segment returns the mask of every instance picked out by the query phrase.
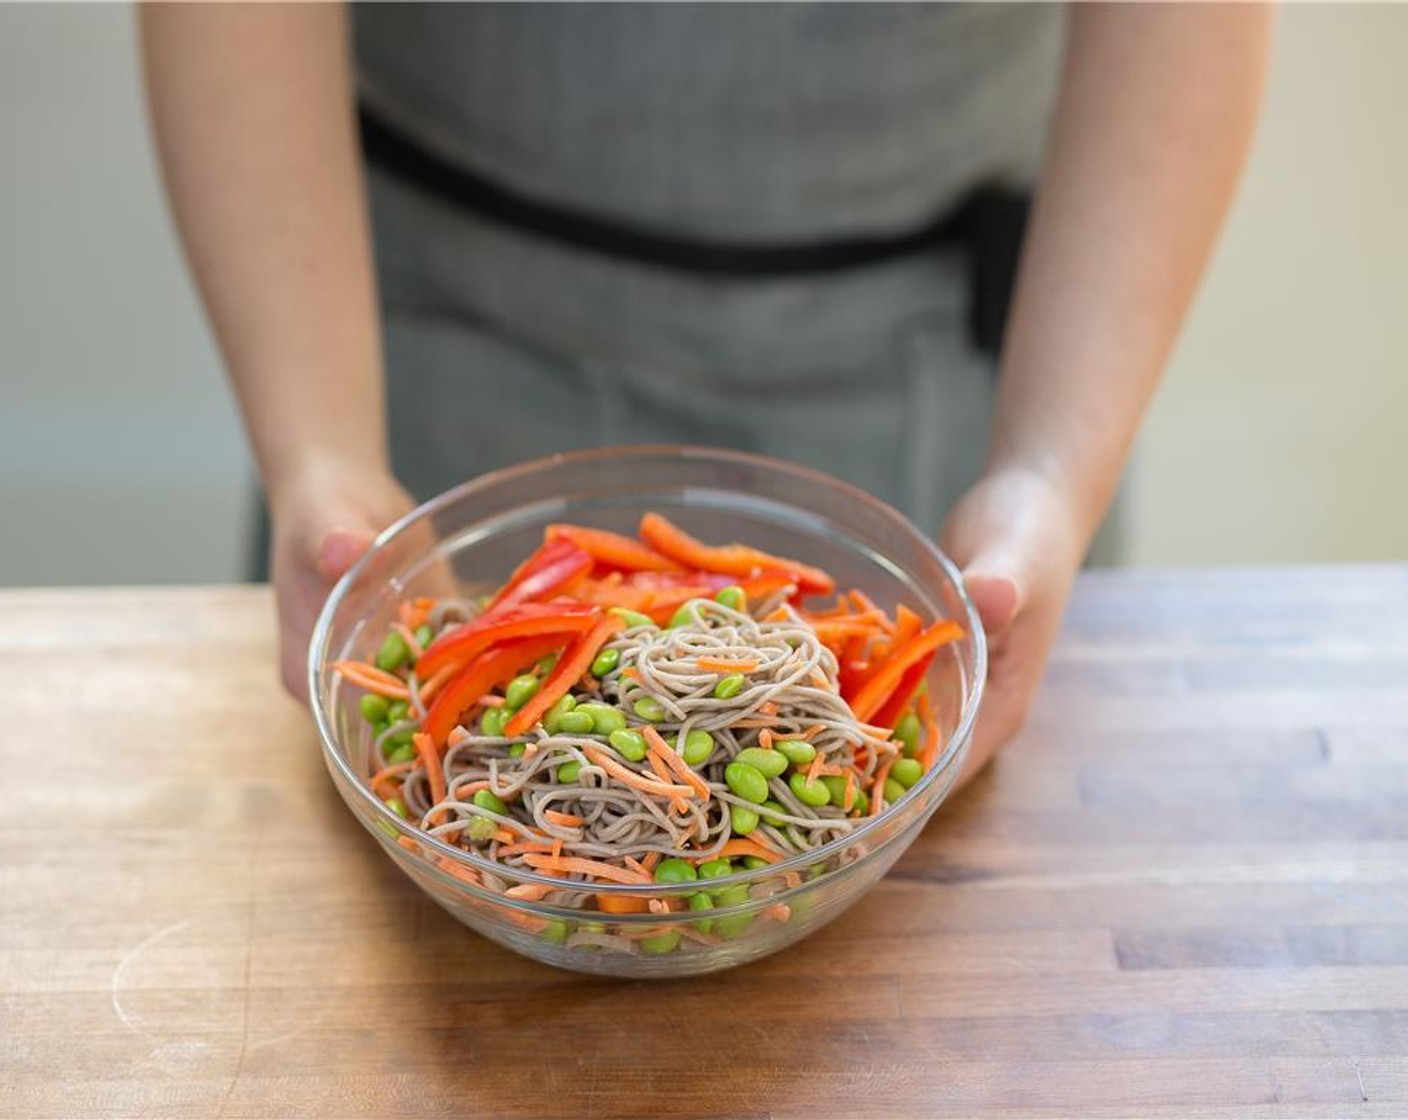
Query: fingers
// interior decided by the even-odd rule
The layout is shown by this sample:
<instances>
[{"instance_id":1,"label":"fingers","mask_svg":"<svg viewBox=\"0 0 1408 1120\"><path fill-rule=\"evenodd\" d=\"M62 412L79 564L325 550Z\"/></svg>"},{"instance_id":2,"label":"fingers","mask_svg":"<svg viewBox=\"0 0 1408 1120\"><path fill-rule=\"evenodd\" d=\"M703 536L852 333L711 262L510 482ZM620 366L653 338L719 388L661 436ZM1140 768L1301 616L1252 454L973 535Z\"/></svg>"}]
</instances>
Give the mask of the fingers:
<instances>
[{"instance_id":1,"label":"fingers","mask_svg":"<svg viewBox=\"0 0 1408 1120\"><path fill-rule=\"evenodd\" d=\"M1014 575L1001 572L971 567L964 574L965 585L982 621L984 629L990 639L994 639L1006 632L1018 614L1021 604L1021 590Z\"/></svg>"},{"instance_id":2,"label":"fingers","mask_svg":"<svg viewBox=\"0 0 1408 1120\"><path fill-rule=\"evenodd\" d=\"M323 580L329 583L335 582L367 551L373 540L373 533L365 529L336 528L325 534L318 546L316 565Z\"/></svg>"}]
</instances>

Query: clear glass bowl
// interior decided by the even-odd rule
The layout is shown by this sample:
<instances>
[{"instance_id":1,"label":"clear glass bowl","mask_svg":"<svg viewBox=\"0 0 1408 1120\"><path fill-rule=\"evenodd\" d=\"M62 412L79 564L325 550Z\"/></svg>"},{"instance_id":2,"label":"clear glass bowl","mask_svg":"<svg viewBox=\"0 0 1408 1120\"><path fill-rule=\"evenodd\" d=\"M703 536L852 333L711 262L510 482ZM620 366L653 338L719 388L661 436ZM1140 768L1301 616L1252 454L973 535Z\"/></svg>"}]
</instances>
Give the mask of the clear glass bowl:
<instances>
[{"instance_id":1,"label":"clear glass bowl","mask_svg":"<svg viewBox=\"0 0 1408 1120\"><path fill-rule=\"evenodd\" d=\"M371 551L337 585L322 611L310 647L310 693L328 768L344 801L399 867L460 922L515 951L556 967L628 977L668 977L708 972L752 961L791 944L842 913L896 861L945 797L966 755L982 691L986 656L981 627L954 564L892 508L829 476L762 457L700 448L665 446L624 448L556 456L487 475L432 500L383 533ZM713 911L611 914L595 909L602 896L663 897L697 892L699 885L640 887L605 885L556 893L560 904L516 900L473 880L490 871L502 885L560 883L526 871L516 873L419 832L388 809L366 786L372 734L357 709L356 696L328 667L337 659L369 656L405 597L495 586L537 545L548 522L571 521L632 534L643 511L657 510L707 541L741 541L830 570L841 588L860 588L889 610L902 601L925 617L953 617L969 636L942 649L928 680L944 740L937 762L902 800L821 849L709 883L720 905Z\"/></svg>"}]
</instances>

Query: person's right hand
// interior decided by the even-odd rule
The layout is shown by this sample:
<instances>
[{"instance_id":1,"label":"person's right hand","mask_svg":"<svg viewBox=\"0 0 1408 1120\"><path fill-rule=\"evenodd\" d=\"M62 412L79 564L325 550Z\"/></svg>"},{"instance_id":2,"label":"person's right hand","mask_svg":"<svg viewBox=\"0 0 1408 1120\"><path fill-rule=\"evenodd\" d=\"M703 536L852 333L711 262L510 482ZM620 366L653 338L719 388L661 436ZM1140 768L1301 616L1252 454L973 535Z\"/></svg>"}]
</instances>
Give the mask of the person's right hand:
<instances>
[{"instance_id":1,"label":"person's right hand","mask_svg":"<svg viewBox=\"0 0 1408 1120\"><path fill-rule=\"evenodd\" d=\"M272 525L271 570L279 622L280 664L285 688L303 703L308 701L307 676L308 643L318 614L332 586L366 550L378 533L413 507L412 499L388 472L336 462L307 466L294 478L284 480L270 497Z\"/></svg>"}]
</instances>

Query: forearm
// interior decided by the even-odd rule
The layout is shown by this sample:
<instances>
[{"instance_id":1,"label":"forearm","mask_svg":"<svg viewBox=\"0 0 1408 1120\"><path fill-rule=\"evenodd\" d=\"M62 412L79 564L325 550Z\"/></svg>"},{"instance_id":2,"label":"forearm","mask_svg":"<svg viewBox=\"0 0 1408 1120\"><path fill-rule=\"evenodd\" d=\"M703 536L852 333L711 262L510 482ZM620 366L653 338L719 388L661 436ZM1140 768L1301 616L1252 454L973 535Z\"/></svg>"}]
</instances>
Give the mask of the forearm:
<instances>
[{"instance_id":1,"label":"forearm","mask_svg":"<svg viewBox=\"0 0 1408 1120\"><path fill-rule=\"evenodd\" d=\"M1099 5L1073 6L1058 104L1004 351L990 468L1031 467L1053 481L1070 503L1082 548L1087 543L1112 496L1143 411L1153 395L1229 202L1251 140L1262 84L1270 21L1267 7L1208 5Z\"/></svg>"},{"instance_id":2,"label":"forearm","mask_svg":"<svg viewBox=\"0 0 1408 1120\"><path fill-rule=\"evenodd\" d=\"M341 5L162 5L141 6L141 34L152 115L168 188L188 256L234 384L265 485L273 495L288 478L326 462L378 470L385 466L385 424L379 341L363 190L354 132L345 13Z\"/></svg>"}]
</instances>

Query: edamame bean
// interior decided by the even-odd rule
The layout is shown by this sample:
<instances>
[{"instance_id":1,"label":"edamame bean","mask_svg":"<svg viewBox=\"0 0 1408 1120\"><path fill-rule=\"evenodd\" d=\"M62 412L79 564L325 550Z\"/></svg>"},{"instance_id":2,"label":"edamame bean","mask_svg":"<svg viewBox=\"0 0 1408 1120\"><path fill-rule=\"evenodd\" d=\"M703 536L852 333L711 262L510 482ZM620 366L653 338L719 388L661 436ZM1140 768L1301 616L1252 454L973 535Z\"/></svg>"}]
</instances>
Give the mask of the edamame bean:
<instances>
[{"instance_id":1,"label":"edamame bean","mask_svg":"<svg viewBox=\"0 0 1408 1120\"><path fill-rule=\"evenodd\" d=\"M809 741L797 739L784 739L773 742L774 749L781 754L791 763L798 765L805 765L811 763L815 758L817 752Z\"/></svg>"},{"instance_id":2,"label":"edamame bean","mask_svg":"<svg viewBox=\"0 0 1408 1120\"><path fill-rule=\"evenodd\" d=\"M481 718L481 732L484 736L495 738L501 737L504 723L508 714L504 709L492 707L486 709Z\"/></svg>"},{"instance_id":3,"label":"edamame bean","mask_svg":"<svg viewBox=\"0 0 1408 1120\"><path fill-rule=\"evenodd\" d=\"M552 705L544 715L543 720L544 729L550 734L557 734L560 729L560 722L563 716L573 711L576 704L575 698L569 693L564 695Z\"/></svg>"},{"instance_id":4,"label":"edamame bean","mask_svg":"<svg viewBox=\"0 0 1408 1120\"><path fill-rule=\"evenodd\" d=\"M428 647L433 641L435 637L435 633L432 627L428 624L423 624L415 630L414 635L418 644L423 648Z\"/></svg>"},{"instance_id":5,"label":"edamame bean","mask_svg":"<svg viewBox=\"0 0 1408 1120\"><path fill-rule=\"evenodd\" d=\"M668 858L663 860L657 866L654 873L654 880L659 883L679 883L697 881L698 873L693 865L680 858Z\"/></svg>"},{"instance_id":6,"label":"edamame bean","mask_svg":"<svg viewBox=\"0 0 1408 1120\"><path fill-rule=\"evenodd\" d=\"M906 792L905 787L892 778L886 778L883 789L885 804L892 805L901 799Z\"/></svg>"},{"instance_id":7,"label":"edamame bean","mask_svg":"<svg viewBox=\"0 0 1408 1120\"><path fill-rule=\"evenodd\" d=\"M388 672L392 672L404 665L410 659L410 649L402 636L397 631L391 631L386 636L375 657L375 662L378 668Z\"/></svg>"},{"instance_id":8,"label":"edamame bean","mask_svg":"<svg viewBox=\"0 0 1408 1120\"><path fill-rule=\"evenodd\" d=\"M473 794L472 803L481 809L501 815L507 815L507 805L489 789L480 789Z\"/></svg>"},{"instance_id":9,"label":"edamame bean","mask_svg":"<svg viewBox=\"0 0 1408 1120\"><path fill-rule=\"evenodd\" d=\"M788 783L793 793L803 804L813 807L820 807L829 804L831 800L831 795L826 785L819 780L809 781L806 775L799 773L794 773L788 778Z\"/></svg>"},{"instance_id":10,"label":"edamame bean","mask_svg":"<svg viewBox=\"0 0 1408 1120\"><path fill-rule=\"evenodd\" d=\"M407 701L398 699L391 702L388 706L386 716L386 720L387 724L399 722L407 717L410 709Z\"/></svg>"},{"instance_id":11,"label":"edamame bean","mask_svg":"<svg viewBox=\"0 0 1408 1120\"><path fill-rule=\"evenodd\" d=\"M923 765L915 758L901 758L893 764L890 776L906 789L912 788L923 775Z\"/></svg>"},{"instance_id":12,"label":"edamame bean","mask_svg":"<svg viewBox=\"0 0 1408 1120\"><path fill-rule=\"evenodd\" d=\"M388 765L395 765L413 760L418 756L413 744L407 743L398 746L385 756Z\"/></svg>"},{"instance_id":13,"label":"edamame bean","mask_svg":"<svg viewBox=\"0 0 1408 1120\"><path fill-rule=\"evenodd\" d=\"M819 778L823 785L827 788L831 804L843 806L845 798L845 778L829 775Z\"/></svg>"},{"instance_id":14,"label":"edamame bean","mask_svg":"<svg viewBox=\"0 0 1408 1120\"><path fill-rule=\"evenodd\" d=\"M387 698L373 693L367 693L360 698L359 707L362 715L370 724L377 724L385 721L389 705Z\"/></svg>"},{"instance_id":15,"label":"edamame bean","mask_svg":"<svg viewBox=\"0 0 1408 1120\"><path fill-rule=\"evenodd\" d=\"M893 738L902 744L904 754L911 757L919 751L922 731L921 724L916 714L911 711L905 713L895 728Z\"/></svg>"},{"instance_id":16,"label":"edamame bean","mask_svg":"<svg viewBox=\"0 0 1408 1120\"><path fill-rule=\"evenodd\" d=\"M701 766L712 756L716 745L712 735L704 730L696 729L690 731L682 744L677 743L677 748L686 763L691 766Z\"/></svg>"},{"instance_id":17,"label":"edamame bean","mask_svg":"<svg viewBox=\"0 0 1408 1120\"><path fill-rule=\"evenodd\" d=\"M688 601L676 610L667 627L671 629L692 624L697 616L697 608L703 600L693 599Z\"/></svg>"},{"instance_id":18,"label":"edamame bean","mask_svg":"<svg viewBox=\"0 0 1408 1120\"><path fill-rule=\"evenodd\" d=\"M743 904L750 900L750 891L748 885L738 884L712 892L715 906L719 908L731 907Z\"/></svg>"},{"instance_id":19,"label":"edamame bean","mask_svg":"<svg viewBox=\"0 0 1408 1120\"><path fill-rule=\"evenodd\" d=\"M731 830L735 835L746 836L757 829L759 821L759 816L755 811L741 806L733 805L731 809Z\"/></svg>"},{"instance_id":20,"label":"edamame bean","mask_svg":"<svg viewBox=\"0 0 1408 1120\"><path fill-rule=\"evenodd\" d=\"M663 704L654 697L647 696L634 701L633 710L638 717L652 723L665 719L667 712Z\"/></svg>"},{"instance_id":21,"label":"edamame bean","mask_svg":"<svg viewBox=\"0 0 1408 1120\"><path fill-rule=\"evenodd\" d=\"M542 676L546 676L552 673L558 663L559 655L555 654L549 654L542 658L536 663L535 668L536 672Z\"/></svg>"},{"instance_id":22,"label":"edamame bean","mask_svg":"<svg viewBox=\"0 0 1408 1120\"><path fill-rule=\"evenodd\" d=\"M735 755L735 762L751 766L768 779L780 776L788 767L788 759L778 751L755 748L746 748Z\"/></svg>"},{"instance_id":23,"label":"edamame bean","mask_svg":"<svg viewBox=\"0 0 1408 1120\"><path fill-rule=\"evenodd\" d=\"M569 930L567 924L560 920L551 920L543 929L540 935L542 940L550 944L559 945L564 943L568 935Z\"/></svg>"},{"instance_id":24,"label":"edamame bean","mask_svg":"<svg viewBox=\"0 0 1408 1120\"><path fill-rule=\"evenodd\" d=\"M417 730L415 726L408 726L387 736L385 743L394 747L398 747L411 744L414 736Z\"/></svg>"},{"instance_id":25,"label":"edamame bean","mask_svg":"<svg viewBox=\"0 0 1408 1120\"><path fill-rule=\"evenodd\" d=\"M595 728L595 722L591 713L577 710L571 710L561 715L558 721L558 733L577 735L591 734Z\"/></svg>"},{"instance_id":26,"label":"edamame bean","mask_svg":"<svg viewBox=\"0 0 1408 1120\"><path fill-rule=\"evenodd\" d=\"M595 733L609 736L612 732L627 727L627 720L625 714L619 710L604 704L594 703L578 704L573 713L587 713L592 719L592 729Z\"/></svg>"},{"instance_id":27,"label":"edamame bean","mask_svg":"<svg viewBox=\"0 0 1408 1120\"><path fill-rule=\"evenodd\" d=\"M535 675L525 674L515 678L510 682L505 690L505 706L511 710L516 711L529 701L537 692L539 688L539 680Z\"/></svg>"},{"instance_id":28,"label":"edamame bean","mask_svg":"<svg viewBox=\"0 0 1408 1120\"><path fill-rule=\"evenodd\" d=\"M682 936L678 931L642 939L637 943L643 952L657 955L672 952L679 946Z\"/></svg>"},{"instance_id":29,"label":"edamame bean","mask_svg":"<svg viewBox=\"0 0 1408 1120\"><path fill-rule=\"evenodd\" d=\"M470 819L465 828L465 834L471 842L478 843L488 842L498 830L498 825L488 818L475 816Z\"/></svg>"},{"instance_id":30,"label":"edamame bean","mask_svg":"<svg viewBox=\"0 0 1408 1120\"><path fill-rule=\"evenodd\" d=\"M509 758L522 758L526 751L526 743L514 743L509 747L508 754Z\"/></svg>"},{"instance_id":31,"label":"edamame bean","mask_svg":"<svg viewBox=\"0 0 1408 1120\"><path fill-rule=\"evenodd\" d=\"M725 782L736 795L759 805L766 800L768 795L768 786L766 777L755 767L745 762L732 762L725 768Z\"/></svg>"},{"instance_id":32,"label":"edamame bean","mask_svg":"<svg viewBox=\"0 0 1408 1120\"><path fill-rule=\"evenodd\" d=\"M698 869L699 878L706 880L720 878L733 874L734 870L730 859L724 858L719 858L702 863Z\"/></svg>"},{"instance_id":33,"label":"edamame bean","mask_svg":"<svg viewBox=\"0 0 1408 1120\"><path fill-rule=\"evenodd\" d=\"M863 816L867 814L870 806L870 802L868 794L858 789L857 788L854 801L851 811L851 815L859 816Z\"/></svg>"},{"instance_id":34,"label":"edamame bean","mask_svg":"<svg viewBox=\"0 0 1408 1120\"><path fill-rule=\"evenodd\" d=\"M690 910L695 912L708 911L714 908L714 902L706 892L700 892L690 896L688 905ZM704 919L694 923L696 929L703 933L707 934L711 932L713 927L713 920Z\"/></svg>"},{"instance_id":35,"label":"edamame bean","mask_svg":"<svg viewBox=\"0 0 1408 1120\"><path fill-rule=\"evenodd\" d=\"M746 870L755 870L769 866L769 861L759 856L748 855L743 857L742 861Z\"/></svg>"},{"instance_id":36,"label":"edamame bean","mask_svg":"<svg viewBox=\"0 0 1408 1120\"><path fill-rule=\"evenodd\" d=\"M745 687L747 682L745 677L740 674L730 674L719 680L714 687L712 694L716 699L732 699L741 693Z\"/></svg>"},{"instance_id":37,"label":"edamame bean","mask_svg":"<svg viewBox=\"0 0 1408 1120\"><path fill-rule=\"evenodd\" d=\"M555 777L556 783L569 785L577 782L582 764L574 759L558 766Z\"/></svg>"},{"instance_id":38,"label":"edamame bean","mask_svg":"<svg viewBox=\"0 0 1408 1120\"><path fill-rule=\"evenodd\" d=\"M611 608L609 612L622 618L627 624L628 628L634 628L642 626L654 627L655 623L649 616L626 608L616 607Z\"/></svg>"},{"instance_id":39,"label":"edamame bean","mask_svg":"<svg viewBox=\"0 0 1408 1120\"><path fill-rule=\"evenodd\" d=\"M408 808L402 799L398 797L392 797L385 800L385 803L390 810L403 819L410 819L410 813Z\"/></svg>"},{"instance_id":40,"label":"edamame bean","mask_svg":"<svg viewBox=\"0 0 1408 1120\"><path fill-rule=\"evenodd\" d=\"M778 828L783 824L778 814L787 814L788 810L780 803L770 797L760 808L759 815L762 822Z\"/></svg>"},{"instance_id":41,"label":"edamame bean","mask_svg":"<svg viewBox=\"0 0 1408 1120\"><path fill-rule=\"evenodd\" d=\"M603 649L592 662L590 668L591 675L600 678L610 673L618 666L620 659L620 651L616 649Z\"/></svg>"},{"instance_id":42,"label":"edamame bean","mask_svg":"<svg viewBox=\"0 0 1408 1120\"><path fill-rule=\"evenodd\" d=\"M719 590L715 595L715 601L728 608L737 611L743 611L746 606L746 594L743 588L736 585L730 585Z\"/></svg>"},{"instance_id":43,"label":"edamame bean","mask_svg":"<svg viewBox=\"0 0 1408 1120\"><path fill-rule=\"evenodd\" d=\"M642 733L636 730L623 728L610 733L608 740L618 753L629 761L636 762L642 761L648 753L648 745Z\"/></svg>"},{"instance_id":44,"label":"edamame bean","mask_svg":"<svg viewBox=\"0 0 1408 1120\"><path fill-rule=\"evenodd\" d=\"M714 920L715 931L726 939L732 939L742 934L754 921L755 913L732 915ZM728 888L715 894L714 899L716 908L732 907L746 903L751 899L747 886L739 886Z\"/></svg>"}]
</instances>

